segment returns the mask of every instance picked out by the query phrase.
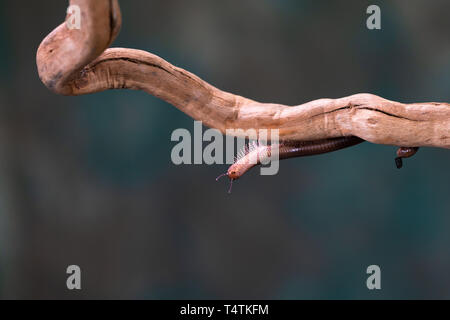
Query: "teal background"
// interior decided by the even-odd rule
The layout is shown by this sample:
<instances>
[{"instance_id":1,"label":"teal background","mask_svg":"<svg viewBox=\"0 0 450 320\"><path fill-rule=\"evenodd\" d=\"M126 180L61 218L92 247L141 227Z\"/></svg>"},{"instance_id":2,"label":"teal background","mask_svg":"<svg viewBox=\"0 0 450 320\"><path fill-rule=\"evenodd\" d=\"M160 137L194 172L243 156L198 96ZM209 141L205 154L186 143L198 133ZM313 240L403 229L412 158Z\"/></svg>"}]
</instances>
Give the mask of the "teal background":
<instances>
[{"instance_id":1,"label":"teal background","mask_svg":"<svg viewBox=\"0 0 450 320\"><path fill-rule=\"evenodd\" d=\"M331 154L282 161L278 176L260 176L256 169L235 183L233 194L228 196L226 182L215 183L214 178L227 169L226 165L173 165L170 159L172 131L179 128L193 129L193 120L169 104L142 92L112 91L79 97L64 97L53 94L42 85L36 71L35 54L40 41L64 19L67 2L53 0L24 2L0 0L0 298L193 299L197 298L240 299L450 299L450 151L424 147L399 170L394 167L395 147L366 143ZM260 101L295 105L321 97L337 98L364 91L402 102L450 101L450 2L446 0L373 1L253 0L236 1L181 0L121 1L123 28L113 46L137 48L153 52L174 64L193 72L219 88ZM382 290L370 292L366 287L366 268L373 263L382 267ZM75 263L82 269L82 291L66 290L66 268ZM382 30L372 32L365 27L368 5L379 4L382 12Z\"/></svg>"}]
</instances>

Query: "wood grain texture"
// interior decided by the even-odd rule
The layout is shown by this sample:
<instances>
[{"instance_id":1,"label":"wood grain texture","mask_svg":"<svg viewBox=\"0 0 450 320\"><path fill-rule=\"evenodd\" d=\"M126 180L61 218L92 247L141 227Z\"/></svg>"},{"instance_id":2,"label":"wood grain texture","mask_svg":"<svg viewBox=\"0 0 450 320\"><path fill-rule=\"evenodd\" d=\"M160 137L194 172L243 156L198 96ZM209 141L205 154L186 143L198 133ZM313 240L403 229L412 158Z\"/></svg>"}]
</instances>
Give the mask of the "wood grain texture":
<instances>
[{"instance_id":1,"label":"wood grain texture","mask_svg":"<svg viewBox=\"0 0 450 320\"><path fill-rule=\"evenodd\" d=\"M193 118L202 121L206 125L225 133L226 129L279 129L280 140L294 140L307 141L346 136L356 136L373 143L401 146L430 146L450 149L450 103L428 102L407 104L387 100L373 94L363 93L336 99L320 99L296 106L289 106L272 103L262 103L219 90L188 71L176 67L159 57L145 51L123 48L108 48L118 33L121 23L120 10L117 0L72 0L71 4L80 6L82 13L82 30L69 30L64 23L58 27L43 40L37 52L37 65L40 78L47 87L57 93L67 95L81 95L111 89L126 89L143 90L170 103Z\"/></svg>"}]
</instances>

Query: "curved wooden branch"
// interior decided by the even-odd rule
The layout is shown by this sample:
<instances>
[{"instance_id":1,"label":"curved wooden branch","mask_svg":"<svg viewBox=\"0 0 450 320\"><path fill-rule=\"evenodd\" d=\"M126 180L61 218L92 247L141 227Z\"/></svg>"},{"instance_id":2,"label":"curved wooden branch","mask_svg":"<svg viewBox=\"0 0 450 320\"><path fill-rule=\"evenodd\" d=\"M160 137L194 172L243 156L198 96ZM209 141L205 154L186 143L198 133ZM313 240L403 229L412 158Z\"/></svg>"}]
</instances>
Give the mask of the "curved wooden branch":
<instances>
[{"instance_id":1,"label":"curved wooden branch","mask_svg":"<svg viewBox=\"0 0 450 320\"><path fill-rule=\"evenodd\" d=\"M81 30L69 30L64 23L58 27L43 40L37 52L37 64L40 78L47 87L57 93L67 95L79 95L111 89L130 89L143 90L170 103L193 118L224 133L226 129L236 128L245 129L254 128L279 129L280 140L314 140L353 135L374 143L401 146L427 146L450 148L450 104L433 102L406 104L387 100L371 94L363 93L337 99L320 99L296 106L289 106L278 104L262 103L219 90L186 70L174 66L157 56L144 51L121 48L106 49L111 43L119 31L121 22L119 6L117 0L72 0L71 4L81 7L82 19Z\"/></svg>"}]
</instances>

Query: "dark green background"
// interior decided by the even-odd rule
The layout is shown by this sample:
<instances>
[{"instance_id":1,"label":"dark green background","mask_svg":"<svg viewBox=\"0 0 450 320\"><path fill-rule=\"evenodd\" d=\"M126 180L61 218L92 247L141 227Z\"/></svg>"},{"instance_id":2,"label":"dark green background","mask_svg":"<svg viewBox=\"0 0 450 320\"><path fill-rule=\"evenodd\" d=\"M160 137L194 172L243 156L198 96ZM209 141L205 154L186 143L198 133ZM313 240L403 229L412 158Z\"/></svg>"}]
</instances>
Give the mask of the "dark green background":
<instances>
[{"instance_id":1,"label":"dark green background","mask_svg":"<svg viewBox=\"0 0 450 320\"><path fill-rule=\"evenodd\" d=\"M166 103L141 92L115 91L80 97L63 97L46 90L36 74L35 53L40 41L64 19L67 1L0 1L0 297L5 298L309 298L450 298L450 150L424 148L399 171L394 166L395 147L366 143L337 153L283 161L278 175L267 177L255 170L236 182L232 196L226 193L226 182L215 183L214 178L226 170L226 165L173 165L170 160L172 130L179 128L193 129L193 120ZM216 1L206 0L121 0L124 25L114 45L148 50L196 74L221 89L261 101L294 105L322 97L336 98L364 91L402 102L450 101L450 4L449 0L375 1L251 0ZM73 263L82 268L82 291L76 292L66 290L66 268ZM366 287L366 268L373 263L382 267L382 291L369 291ZM367 5L378 4L382 11L382 31L370 31L365 26Z\"/></svg>"}]
</instances>

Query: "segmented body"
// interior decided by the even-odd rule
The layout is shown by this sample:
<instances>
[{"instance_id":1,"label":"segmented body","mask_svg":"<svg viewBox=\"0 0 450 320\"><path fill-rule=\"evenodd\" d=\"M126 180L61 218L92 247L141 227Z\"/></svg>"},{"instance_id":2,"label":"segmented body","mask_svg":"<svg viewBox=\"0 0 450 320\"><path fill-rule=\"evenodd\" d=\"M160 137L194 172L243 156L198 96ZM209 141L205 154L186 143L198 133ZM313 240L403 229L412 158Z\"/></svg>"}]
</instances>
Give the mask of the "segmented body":
<instances>
[{"instance_id":1,"label":"segmented body","mask_svg":"<svg viewBox=\"0 0 450 320\"><path fill-rule=\"evenodd\" d=\"M278 159L286 159L295 157L315 155L334 151L359 144L365 140L352 136L348 137L342 137L312 141L285 141L272 145L260 145L255 142L249 145L241 152L233 165L228 170L226 175L232 180L236 180L252 168L263 163L267 163L271 160Z\"/></svg>"},{"instance_id":2,"label":"segmented body","mask_svg":"<svg viewBox=\"0 0 450 320\"><path fill-rule=\"evenodd\" d=\"M248 145L239 153L233 165L230 166L226 173L219 176L216 180L226 175L230 180L230 185L229 192L231 194L232 182L239 178L252 168L258 165L268 163L271 161L279 159L279 160L297 157L316 155L330 152L353 146L365 141L357 136L342 137L311 141L283 141L277 144L269 145L259 144L255 142ZM411 157L418 151L419 147L400 147L397 151L397 157L395 160L397 168L401 168L403 165L402 159Z\"/></svg>"}]
</instances>

